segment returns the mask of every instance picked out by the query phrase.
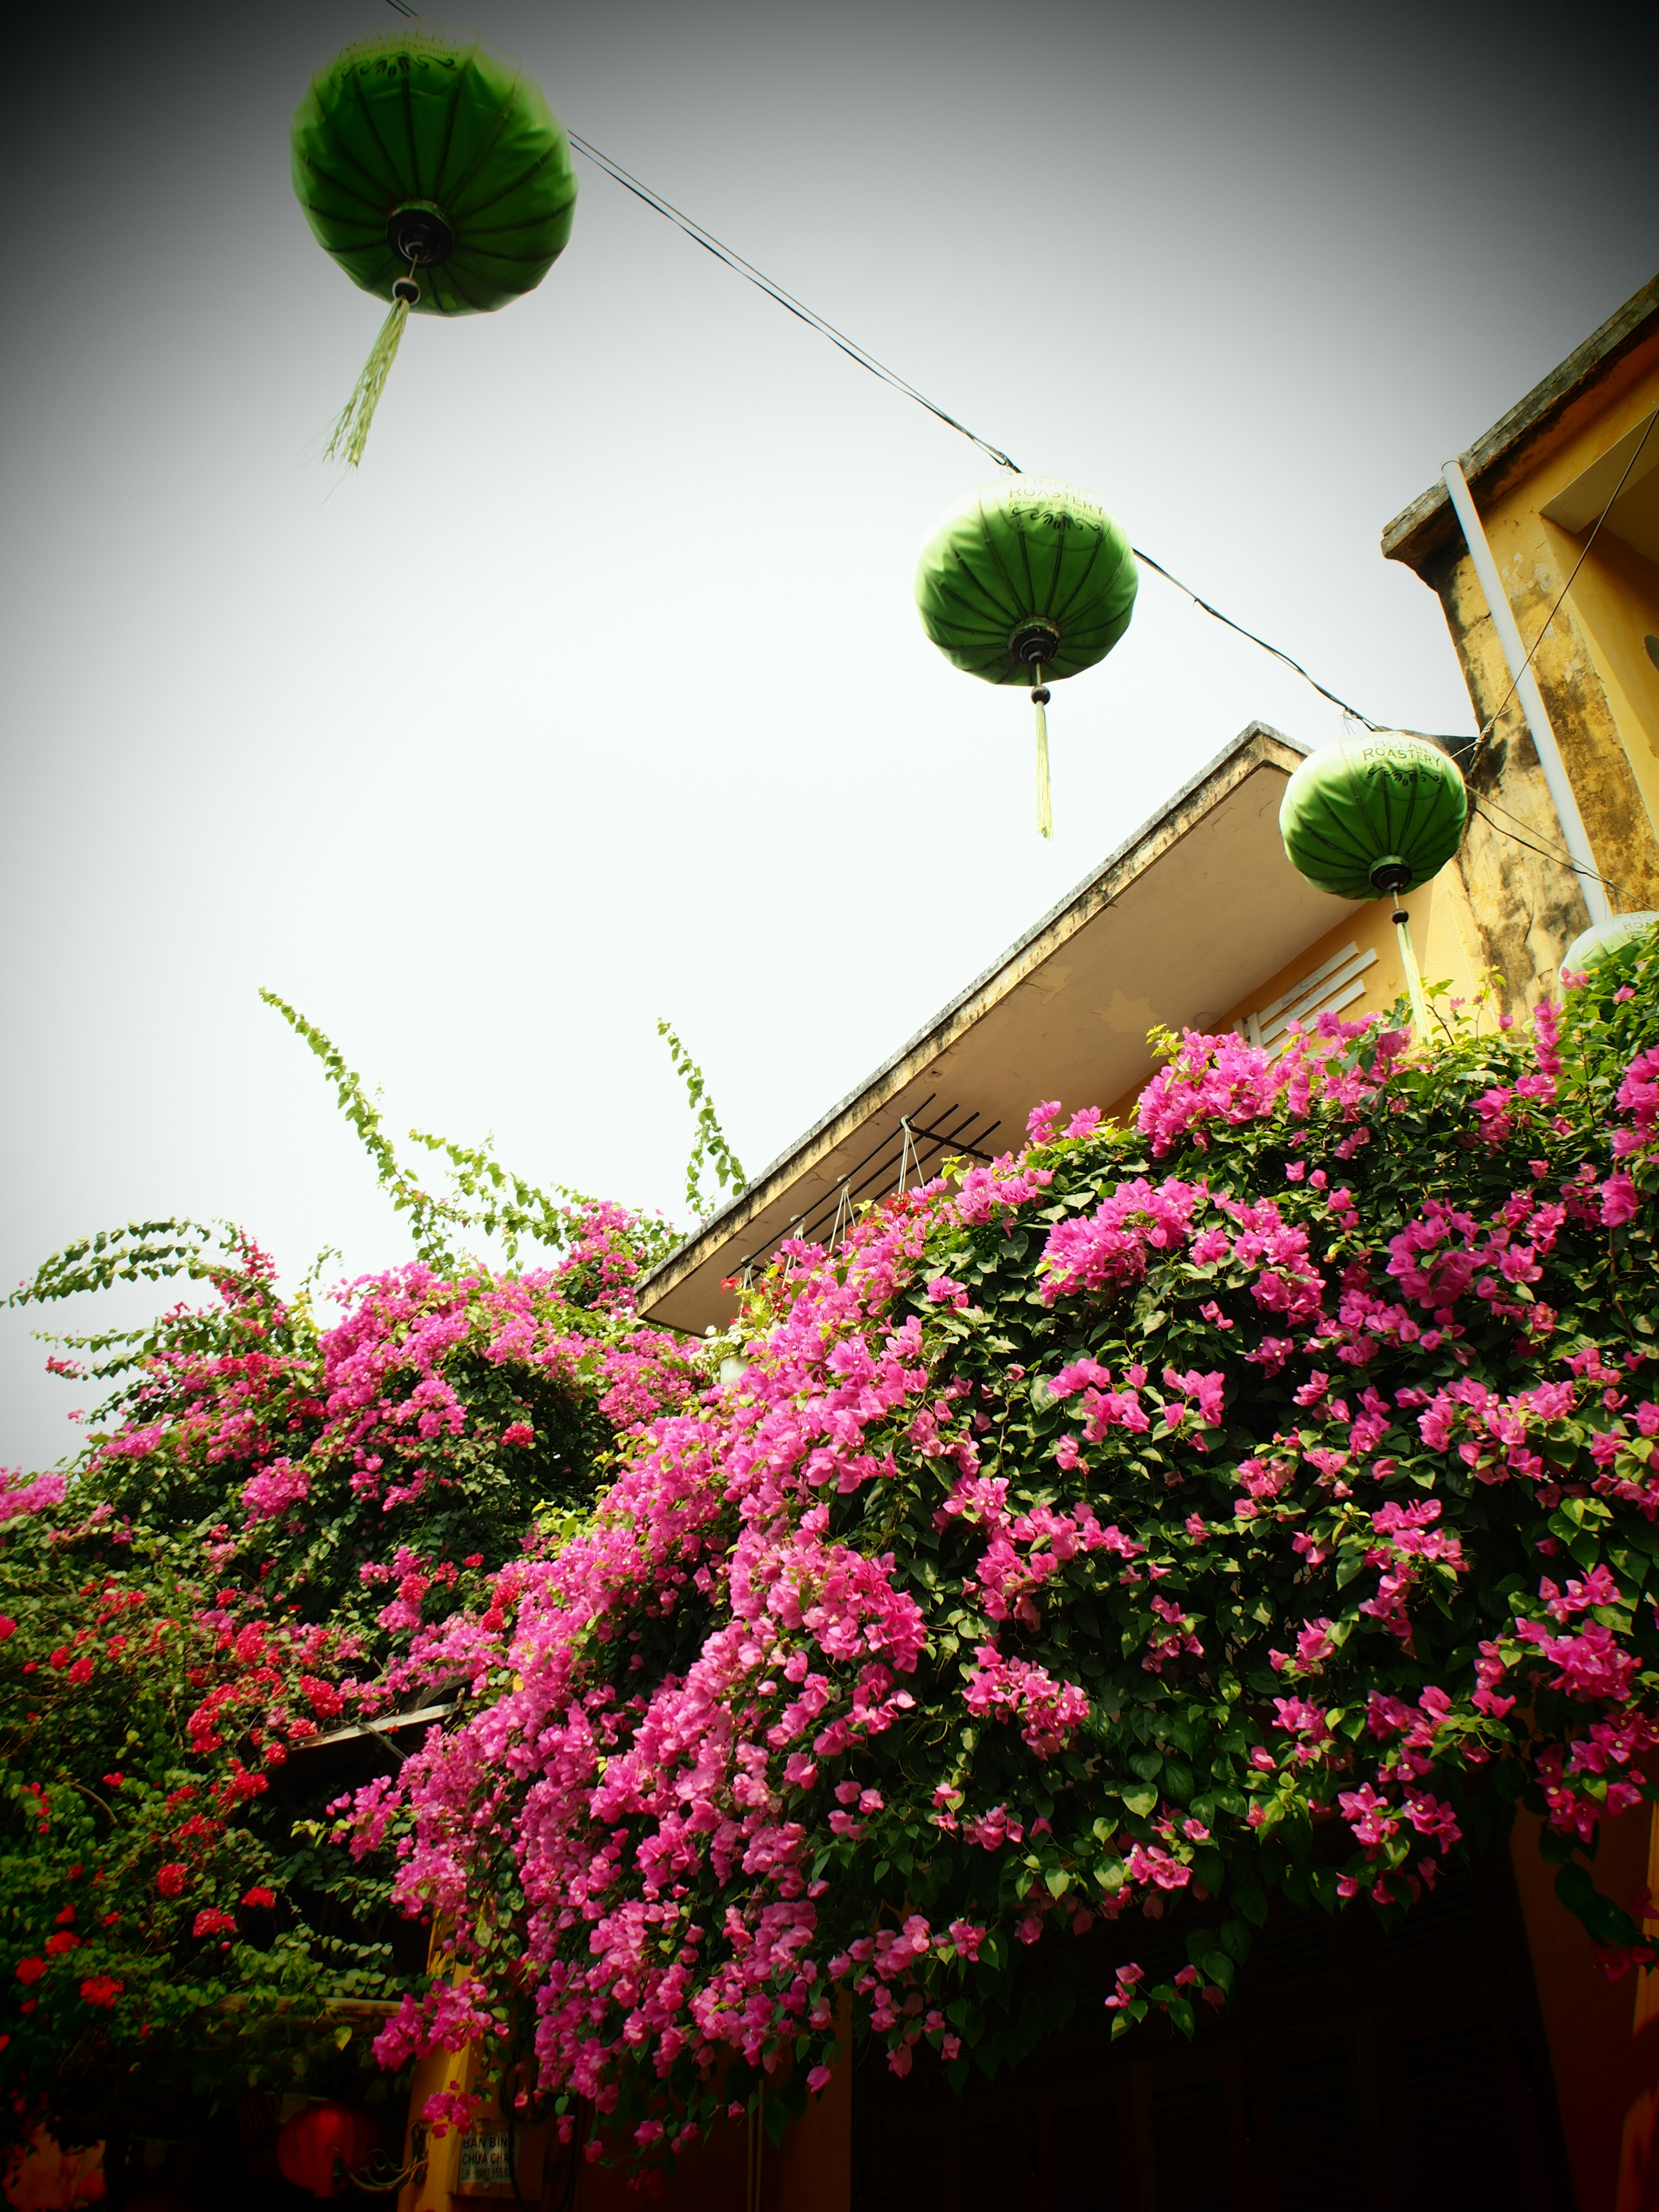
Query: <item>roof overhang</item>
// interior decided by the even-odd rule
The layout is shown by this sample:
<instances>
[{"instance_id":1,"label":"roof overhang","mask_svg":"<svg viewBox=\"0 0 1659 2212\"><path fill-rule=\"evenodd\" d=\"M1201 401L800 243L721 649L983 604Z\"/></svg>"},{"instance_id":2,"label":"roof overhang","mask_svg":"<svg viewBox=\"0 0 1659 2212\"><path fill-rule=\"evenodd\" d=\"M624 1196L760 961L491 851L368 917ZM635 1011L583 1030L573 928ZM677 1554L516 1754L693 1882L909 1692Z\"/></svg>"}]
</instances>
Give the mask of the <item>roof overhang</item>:
<instances>
[{"instance_id":1,"label":"roof overhang","mask_svg":"<svg viewBox=\"0 0 1659 2212\"><path fill-rule=\"evenodd\" d=\"M1056 1097L1067 1108L1116 1105L1152 1073L1149 1029L1212 1026L1355 907L1314 890L1285 860L1276 821L1285 784L1304 755L1292 742L1259 722L1246 730L932 1022L650 1274L641 1286L641 1310L655 1323L697 1333L732 1317L736 1302L722 1284L762 1265L786 1236L826 1241L854 1207L933 1172L947 1154L1018 1149L1033 1103Z\"/></svg>"},{"instance_id":2,"label":"roof overhang","mask_svg":"<svg viewBox=\"0 0 1659 2212\"><path fill-rule=\"evenodd\" d=\"M1478 507L1486 512L1512 483L1535 465L1540 448L1549 449L1570 433L1596 392L1632 352L1659 339L1659 277L1656 276L1458 459ZM1382 554L1430 580L1449 556L1462 557L1464 542L1443 482L1438 480L1386 526L1381 541Z\"/></svg>"}]
</instances>

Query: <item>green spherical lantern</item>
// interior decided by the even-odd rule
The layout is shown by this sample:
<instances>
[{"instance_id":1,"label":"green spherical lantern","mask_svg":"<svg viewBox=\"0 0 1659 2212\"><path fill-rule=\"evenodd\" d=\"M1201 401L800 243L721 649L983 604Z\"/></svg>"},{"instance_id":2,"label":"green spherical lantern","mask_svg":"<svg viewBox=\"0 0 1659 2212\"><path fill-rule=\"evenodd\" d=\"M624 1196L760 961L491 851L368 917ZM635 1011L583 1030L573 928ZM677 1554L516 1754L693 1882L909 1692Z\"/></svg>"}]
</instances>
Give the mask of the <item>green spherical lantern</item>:
<instances>
[{"instance_id":1,"label":"green spherical lantern","mask_svg":"<svg viewBox=\"0 0 1659 2212\"><path fill-rule=\"evenodd\" d=\"M1659 914L1645 910L1618 916L1585 929L1571 941L1563 956L1560 966L1562 973L1584 974L1628 943L1646 934L1659 920Z\"/></svg>"},{"instance_id":2,"label":"green spherical lantern","mask_svg":"<svg viewBox=\"0 0 1659 2212\"><path fill-rule=\"evenodd\" d=\"M1340 897L1354 900L1402 892L1435 875L1461 845L1468 811L1466 787L1455 763L1433 745L1401 732L1374 732L1357 739L1345 738L1311 754L1290 779L1280 808L1279 825L1286 854L1307 880Z\"/></svg>"},{"instance_id":3,"label":"green spherical lantern","mask_svg":"<svg viewBox=\"0 0 1659 2212\"><path fill-rule=\"evenodd\" d=\"M1462 774L1449 757L1424 740L1395 730L1340 739L1310 756L1290 778L1279 810L1279 827L1286 855L1302 875L1321 890L1351 901L1389 895L1419 1034L1427 1031L1428 1012L1404 908L1399 902L1407 890L1434 877L1459 848L1468 819L1468 793Z\"/></svg>"},{"instance_id":4,"label":"green spherical lantern","mask_svg":"<svg viewBox=\"0 0 1659 2212\"><path fill-rule=\"evenodd\" d=\"M409 313L450 317L495 310L537 287L569 239L577 188L567 137L534 82L516 61L465 35L413 21L349 46L314 78L294 118L291 138L294 188L318 241L358 287L392 304L387 319L328 447L356 465Z\"/></svg>"},{"instance_id":5,"label":"green spherical lantern","mask_svg":"<svg viewBox=\"0 0 1659 2212\"><path fill-rule=\"evenodd\" d=\"M915 594L924 629L956 667L990 683L1030 686L1036 715L1039 830L1052 835L1045 714L1049 682L1069 678L1103 659L1128 627L1138 584L1138 568L1123 529L1094 501L1064 483L1020 476L979 491L946 516L920 555Z\"/></svg>"}]
</instances>

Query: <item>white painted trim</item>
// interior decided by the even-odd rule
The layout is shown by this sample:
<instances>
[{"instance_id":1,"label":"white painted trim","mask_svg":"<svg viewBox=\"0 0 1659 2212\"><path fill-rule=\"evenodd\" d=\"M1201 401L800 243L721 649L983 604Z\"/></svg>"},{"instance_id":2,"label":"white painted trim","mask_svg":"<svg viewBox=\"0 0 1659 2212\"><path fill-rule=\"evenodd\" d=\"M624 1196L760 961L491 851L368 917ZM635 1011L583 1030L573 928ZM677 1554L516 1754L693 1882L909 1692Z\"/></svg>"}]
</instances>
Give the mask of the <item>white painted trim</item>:
<instances>
[{"instance_id":1,"label":"white painted trim","mask_svg":"<svg viewBox=\"0 0 1659 2212\"><path fill-rule=\"evenodd\" d=\"M1560 824L1564 843L1578 872L1579 887L1593 924L1611 920L1612 911L1553 729L1524 647L1508 596L1461 465L1455 459L1443 463L1443 477L1491 612Z\"/></svg>"}]
</instances>

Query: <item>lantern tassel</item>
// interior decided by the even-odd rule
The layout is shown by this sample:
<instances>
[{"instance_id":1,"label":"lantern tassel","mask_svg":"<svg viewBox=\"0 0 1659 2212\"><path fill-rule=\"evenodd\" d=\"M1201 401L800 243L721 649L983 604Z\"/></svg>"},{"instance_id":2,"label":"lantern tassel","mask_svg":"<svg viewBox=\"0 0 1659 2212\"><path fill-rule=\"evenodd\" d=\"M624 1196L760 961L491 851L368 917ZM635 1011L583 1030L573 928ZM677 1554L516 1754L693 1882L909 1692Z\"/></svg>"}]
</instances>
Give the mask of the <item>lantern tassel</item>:
<instances>
[{"instance_id":1,"label":"lantern tassel","mask_svg":"<svg viewBox=\"0 0 1659 2212\"><path fill-rule=\"evenodd\" d=\"M1413 1013L1419 1042L1426 1041L1429 1030L1430 1014L1425 994L1411 937L1408 915L1403 908L1399 908L1392 915L1400 946Z\"/></svg>"},{"instance_id":2,"label":"lantern tassel","mask_svg":"<svg viewBox=\"0 0 1659 2212\"><path fill-rule=\"evenodd\" d=\"M1036 825L1040 835L1045 839L1052 839L1053 829L1048 750L1045 706L1050 696L1048 688L1040 682L1040 666L1037 671L1039 680L1031 693L1036 720Z\"/></svg>"},{"instance_id":3,"label":"lantern tassel","mask_svg":"<svg viewBox=\"0 0 1659 2212\"><path fill-rule=\"evenodd\" d=\"M394 301L378 334L348 403L336 422L324 456L326 460L340 457L351 468L359 465L374 417L399 345L410 308L419 297L418 287L410 279L399 279L394 287Z\"/></svg>"}]
</instances>

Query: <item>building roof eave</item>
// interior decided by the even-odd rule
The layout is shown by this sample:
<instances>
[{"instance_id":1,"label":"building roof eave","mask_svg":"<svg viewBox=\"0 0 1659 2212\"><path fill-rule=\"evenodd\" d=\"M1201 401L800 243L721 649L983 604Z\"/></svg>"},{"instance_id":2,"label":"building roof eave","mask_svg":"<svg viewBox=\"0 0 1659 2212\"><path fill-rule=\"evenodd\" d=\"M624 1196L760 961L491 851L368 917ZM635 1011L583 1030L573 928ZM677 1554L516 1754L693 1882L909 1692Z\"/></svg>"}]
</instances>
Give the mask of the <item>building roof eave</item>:
<instances>
[{"instance_id":1,"label":"building roof eave","mask_svg":"<svg viewBox=\"0 0 1659 2212\"><path fill-rule=\"evenodd\" d=\"M1003 1034L1022 993L1056 1004L1071 970L1054 956L1096 935L1090 925L1139 884L1150 884L1160 860L1172 854L1206 823L1230 819L1230 805L1264 770L1280 786L1304 756L1305 748L1258 721L1249 726L929 1022L645 1278L638 1288L641 1311L658 1322L681 1328L701 1326L711 1284L722 1273L740 1270L743 1254L769 1243L799 1208L831 1194L871 1133L968 1083L962 1103L983 1105L1000 1116L994 1150L1017 1147L1023 1135L1008 1097L986 1098L983 1068L975 1079L968 1065L988 1048L975 1040ZM1282 859L1273 828L1272 854L1287 879L1267 902L1268 913L1306 890ZM1283 922L1298 944L1315 933L1307 915ZM1146 1057L1143 1021L1137 1036L1135 1054ZM973 1150L971 1133L965 1142L933 1149ZM1033 1064L1022 1072L1040 1083L1043 1072ZM1125 1082L1141 1079L1136 1068L1124 1071ZM1018 1108L1022 1115L1037 1094L1033 1091ZM1262 974L1279 964L1263 955Z\"/></svg>"},{"instance_id":2,"label":"building roof eave","mask_svg":"<svg viewBox=\"0 0 1659 2212\"><path fill-rule=\"evenodd\" d=\"M1458 458L1479 507L1487 507L1526 466L1540 442L1561 428L1573 405L1605 379L1632 350L1659 332L1659 276L1654 277ZM1443 482L1435 482L1390 521L1381 534L1383 556L1407 565L1428 582L1449 553L1462 550L1462 538Z\"/></svg>"}]
</instances>

